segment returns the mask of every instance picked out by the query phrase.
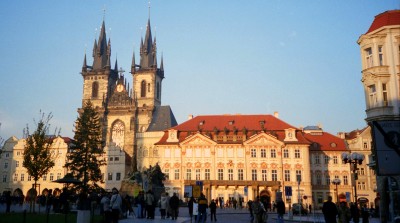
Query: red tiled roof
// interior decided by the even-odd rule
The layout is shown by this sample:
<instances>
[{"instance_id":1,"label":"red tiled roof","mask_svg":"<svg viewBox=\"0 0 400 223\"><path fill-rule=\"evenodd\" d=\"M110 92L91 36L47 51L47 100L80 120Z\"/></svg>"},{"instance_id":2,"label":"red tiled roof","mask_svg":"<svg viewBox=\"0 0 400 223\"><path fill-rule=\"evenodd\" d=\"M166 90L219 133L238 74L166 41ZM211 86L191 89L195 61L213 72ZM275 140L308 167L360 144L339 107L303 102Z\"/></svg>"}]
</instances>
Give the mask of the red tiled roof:
<instances>
[{"instance_id":1,"label":"red tiled roof","mask_svg":"<svg viewBox=\"0 0 400 223\"><path fill-rule=\"evenodd\" d=\"M205 115L203 116L197 116L173 128L179 131L197 131L198 127L205 131L213 131L215 127L221 131L223 131L225 127L229 130L233 130L233 126L240 131L245 127L248 130L262 130L260 122L264 122L264 126L265 130L282 130L290 128L296 128L284 122L277 118L272 115Z\"/></svg>"},{"instance_id":2,"label":"red tiled roof","mask_svg":"<svg viewBox=\"0 0 400 223\"><path fill-rule=\"evenodd\" d=\"M319 132L317 133L311 133L305 134L305 138L312 142L317 143L319 147L314 147L312 144L310 147L311 150L332 151L346 151L346 146L344 140L340 138L326 132Z\"/></svg>"},{"instance_id":3,"label":"red tiled roof","mask_svg":"<svg viewBox=\"0 0 400 223\"><path fill-rule=\"evenodd\" d=\"M400 25L400 10L389 10L391 11L386 11L376 16L374 20L366 34L378 29L384 26L396 25Z\"/></svg>"},{"instance_id":4,"label":"red tiled roof","mask_svg":"<svg viewBox=\"0 0 400 223\"><path fill-rule=\"evenodd\" d=\"M217 136L217 143L222 144L228 143L233 144L239 144L243 143L244 135L243 129L246 128L246 140L255 134L259 134L262 132L271 135L281 141L285 140L285 134L284 130L290 128L296 129L296 137L298 141L294 142L287 142L289 143L310 144L310 142L305 138L300 130L279 119L272 115L207 115L203 116L197 116L179 125L172 128L178 130L179 143L183 141L189 136L199 132L214 141ZM174 144L178 143L167 143L168 135L168 131L164 131L166 132L157 144L157 145L164 144L162 145ZM229 140L224 141L222 140L224 135L233 138L234 133L234 129L236 129L237 140ZM216 128L219 131L215 131Z\"/></svg>"},{"instance_id":5,"label":"red tiled roof","mask_svg":"<svg viewBox=\"0 0 400 223\"><path fill-rule=\"evenodd\" d=\"M350 140L355 138L360 134L365 131L368 127L368 126L360 130L359 129L351 131L352 132L346 133L345 134L345 138L346 140Z\"/></svg>"}]
</instances>

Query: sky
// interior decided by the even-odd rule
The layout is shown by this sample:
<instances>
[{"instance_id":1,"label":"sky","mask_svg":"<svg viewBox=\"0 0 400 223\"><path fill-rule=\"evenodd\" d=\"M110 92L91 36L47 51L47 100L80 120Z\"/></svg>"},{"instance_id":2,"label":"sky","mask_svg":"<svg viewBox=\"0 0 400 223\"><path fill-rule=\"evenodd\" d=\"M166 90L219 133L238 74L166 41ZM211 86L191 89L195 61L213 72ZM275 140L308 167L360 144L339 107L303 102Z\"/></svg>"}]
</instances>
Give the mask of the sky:
<instances>
[{"instance_id":1,"label":"sky","mask_svg":"<svg viewBox=\"0 0 400 223\"><path fill-rule=\"evenodd\" d=\"M111 39L112 52L111 59L113 65L117 57L119 66L126 70L125 77L132 83L132 77L129 73L134 50L139 62L140 38L144 37L147 20L150 16L153 37L157 37L158 57L159 62L163 53L165 74L162 89L162 104L171 106L178 123L186 122L188 115L227 114L272 114L278 111L280 119L296 127L320 124L324 130L333 134L360 129L366 127L365 101L361 78L361 62L358 38L368 30L375 16L385 11L400 8L399 0L363 0L341 1L315 0L311 1L255 0L251 1L213 0L175 1L151 0L149 13L149 1L128 0L112 1L86 0L56 1L0 1L0 66L1 70L0 93L0 136L3 140L13 136L21 138L26 125L34 129L34 121L39 119L40 111L52 114L51 129L58 128L63 136L73 137L73 125L78 115L77 110L81 105L83 81L80 73L85 52L88 56L88 65L93 64L91 54L94 41L99 35L99 29L104 18L107 31L107 38Z\"/></svg>"}]
</instances>

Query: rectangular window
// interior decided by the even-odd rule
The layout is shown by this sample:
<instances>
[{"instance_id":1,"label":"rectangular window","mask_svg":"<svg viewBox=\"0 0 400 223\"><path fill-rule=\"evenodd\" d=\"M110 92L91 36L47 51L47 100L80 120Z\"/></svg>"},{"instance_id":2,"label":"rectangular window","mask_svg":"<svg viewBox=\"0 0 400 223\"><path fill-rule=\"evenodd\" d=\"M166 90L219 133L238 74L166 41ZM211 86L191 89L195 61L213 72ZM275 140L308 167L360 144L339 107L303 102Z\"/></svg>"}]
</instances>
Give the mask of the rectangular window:
<instances>
[{"instance_id":1,"label":"rectangular window","mask_svg":"<svg viewBox=\"0 0 400 223\"><path fill-rule=\"evenodd\" d=\"M218 169L218 180L223 180L223 169Z\"/></svg>"},{"instance_id":2,"label":"rectangular window","mask_svg":"<svg viewBox=\"0 0 400 223\"><path fill-rule=\"evenodd\" d=\"M113 157L109 157L109 161L113 161Z\"/></svg>"},{"instance_id":3,"label":"rectangular window","mask_svg":"<svg viewBox=\"0 0 400 223\"><path fill-rule=\"evenodd\" d=\"M45 181L47 180L47 174L45 176L44 174L42 178L44 182Z\"/></svg>"},{"instance_id":4,"label":"rectangular window","mask_svg":"<svg viewBox=\"0 0 400 223\"><path fill-rule=\"evenodd\" d=\"M302 171L300 170L296 170L296 179L297 183L299 180L302 181Z\"/></svg>"},{"instance_id":5,"label":"rectangular window","mask_svg":"<svg viewBox=\"0 0 400 223\"><path fill-rule=\"evenodd\" d=\"M115 157L114 160L115 161L119 161L119 157Z\"/></svg>"},{"instance_id":6,"label":"rectangular window","mask_svg":"<svg viewBox=\"0 0 400 223\"><path fill-rule=\"evenodd\" d=\"M251 157L254 157L252 158L256 157L256 149L251 149Z\"/></svg>"},{"instance_id":7,"label":"rectangular window","mask_svg":"<svg viewBox=\"0 0 400 223\"><path fill-rule=\"evenodd\" d=\"M121 179L121 173L116 173L116 181L120 181Z\"/></svg>"},{"instance_id":8,"label":"rectangular window","mask_svg":"<svg viewBox=\"0 0 400 223\"><path fill-rule=\"evenodd\" d=\"M276 158L276 150L275 149L271 149L271 158Z\"/></svg>"},{"instance_id":9,"label":"rectangular window","mask_svg":"<svg viewBox=\"0 0 400 223\"><path fill-rule=\"evenodd\" d=\"M192 174L191 169L187 169L186 172L186 180L191 180L191 176Z\"/></svg>"},{"instance_id":10,"label":"rectangular window","mask_svg":"<svg viewBox=\"0 0 400 223\"><path fill-rule=\"evenodd\" d=\"M378 50L379 56L378 54L379 60L379 65L382 66L383 66L383 51L382 46L378 46Z\"/></svg>"},{"instance_id":11,"label":"rectangular window","mask_svg":"<svg viewBox=\"0 0 400 223\"><path fill-rule=\"evenodd\" d=\"M238 180L243 180L244 178L243 169L238 169Z\"/></svg>"},{"instance_id":12,"label":"rectangular window","mask_svg":"<svg viewBox=\"0 0 400 223\"><path fill-rule=\"evenodd\" d=\"M300 149L295 149L295 158L301 158L300 155Z\"/></svg>"},{"instance_id":13,"label":"rectangular window","mask_svg":"<svg viewBox=\"0 0 400 223\"><path fill-rule=\"evenodd\" d=\"M205 169L205 180L210 180L210 174L211 176L210 172L210 169Z\"/></svg>"},{"instance_id":14,"label":"rectangular window","mask_svg":"<svg viewBox=\"0 0 400 223\"><path fill-rule=\"evenodd\" d=\"M105 180L105 176L103 172L101 175L101 178L104 182Z\"/></svg>"},{"instance_id":15,"label":"rectangular window","mask_svg":"<svg viewBox=\"0 0 400 223\"><path fill-rule=\"evenodd\" d=\"M32 179L33 178L29 175L28 174L27 181L31 181Z\"/></svg>"},{"instance_id":16,"label":"rectangular window","mask_svg":"<svg viewBox=\"0 0 400 223\"><path fill-rule=\"evenodd\" d=\"M266 149L261 149L261 156L262 158L266 158Z\"/></svg>"},{"instance_id":17,"label":"rectangular window","mask_svg":"<svg viewBox=\"0 0 400 223\"><path fill-rule=\"evenodd\" d=\"M263 169L261 172L262 172L262 181L267 181L267 170Z\"/></svg>"},{"instance_id":18,"label":"rectangular window","mask_svg":"<svg viewBox=\"0 0 400 223\"><path fill-rule=\"evenodd\" d=\"M320 158L319 154L315 154L314 157L314 163L316 164L320 164Z\"/></svg>"},{"instance_id":19,"label":"rectangular window","mask_svg":"<svg viewBox=\"0 0 400 223\"><path fill-rule=\"evenodd\" d=\"M202 152L201 154L202 150L197 148L195 150L195 157L202 157Z\"/></svg>"},{"instance_id":20,"label":"rectangular window","mask_svg":"<svg viewBox=\"0 0 400 223\"><path fill-rule=\"evenodd\" d=\"M112 181L113 177L113 174L112 173L108 173L108 178L107 179L108 181Z\"/></svg>"},{"instance_id":21,"label":"rectangular window","mask_svg":"<svg viewBox=\"0 0 400 223\"><path fill-rule=\"evenodd\" d=\"M16 167L19 167L19 161L16 161Z\"/></svg>"},{"instance_id":22,"label":"rectangular window","mask_svg":"<svg viewBox=\"0 0 400 223\"><path fill-rule=\"evenodd\" d=\"M3 175L3 177L2 182L5 183L7 182L7 175Z\"/></svg>"},{"instance_id":23,"label":"rectangular window","mask_svg":"<svg viewBox=\"0 0 400 223\"><path fill-rule=\"evenodd\" d=\"M382 83L382 88L383 104L384 106L388 106L389 105L388 101L388 97L387 86L385 82L383 85Z\"/></svg>"},{"instance_id":24,"label":"rectangular window","mask_svg":"<svg viewBox=\"0 0 400 223\"><path fill-rule=\"evenodd\" d=\"M333 162L334 164L338 164L338 157L337 156L333 156Z\"/></svg>"},{"instance_id":25,"label":"rectangular window","mask_svg":"<svg viewBox=\"0 0 400 223\"><path fill-rule=\"evenodd\" d=\"M18 179L18 174L16 173L15 172L13 181L17 181Z\"/></svg>"},{"instance_id":26,"label":"rectangular window","mask_svg":"<svg viewBox=\"0 0 400 223\"><path fill-rule=\"evenodd\" d=\"M316 185L322 185L322 181L321 174L320 173L316 173Z\"/></svg>"},{"instance_id":27,"label":"rectangular window","mask_svg":"<svg viewBox=\"0 0 400 223\"><path fill-rule=\"evenodd\" d=\"M252 181L257 181L257 170L256 169L252 169Z\"/></svg>"},{"instance_id":28,"label":"rectangular window","mask_svg":"<svg viewBox=\"0 0 400 223\"><path fill-rule=\"evenodd\" d=\"M365 169L364 168L360 168L360 175L365 175Z\"/></svg>"},{"instance_id":29,"label":"rectangular window","mask_svg":"<svg viewBox=\"0 0 400 223\"><path fill-rule=\"evenodd\" d=\"M164 171L165 177L166 175L166 180L169 180L169 169L165 169Z\"/></svg>"},{"instance_id":30,"label":"rectangular window","mask_svg":"<svg viewBox=\"0 0 400 223\"><path fill-rule=\"evenodd\" d=\"M368 149L368 143L366 142L363 143L363 148L366 149Z\"/></svg>"},{"instance_id":31,"label":"rectangular window","mask_svg":"<svg viewBox=\"0 0 400 223\"><path fill-rule=\"evenodd\" d=\"M330 185L331 184L330 175L328 174L326 174L325 177L326 182L325 183L326 185Z\"/></svg>"},{"instance_id":32,"label":"rectangular window","mask_svg":"<svg viewBox=\"0 0 400 223\"><path fill-rule=\"evenodd\" d=\"M54 174L52 173L50 173L50 181L53 181L54 179Z\"/></svg>"},{"instance_id":33,"label":"rectangular window","mask_svg":"<svg viewBox=\"0 0 400 223\"><path fill-rule=\"evenodd\" d=\"M233 181L233 169L228 169L228 180Z\"/></svg>"},{"instance_id":34,"label":"rectangular window","mask_svg":"<svg viewBox=\"0 0 400 223\"><path fill-rule=\"evenodd\" d=\"M369 87L368 85L369 101L369 107L375 107L375 106L377 102L376 93L376 89L375 85L370 85Z\"/></svg>"},{"instance_id":35,"label":"rectangular window","mask_svg":"<svg viewBox=\"0 0 400 223\"><path fill-rule=\"evenodd\" d=\"M290 170L284 170L284 177L285 181L290 181Z\"/></svg>"},{"instance_id":36,"label":"rectangular window","mask_svg":"<svg viewBox=\"0 0 400 223\"><path fill-rule=\"evenodd\" d=\"M278 180L277 177L277 170L271 170L271 177L272 181L277 181Z\"/></svg>"},{"instance_id":37,"label":"rectangular window","mask_svg":"<svg viewBox=\"0 0 400 223\"><path fill-rule=\"evenodd\" d=\"M5 156L7 159L9 157L9 153L6 153Z\"/></svg>"},{"instance_id":38,"label":"rectangular window","mask_svg":"<svg viewBox=\"0 0 400 223\"><path fill-rule=\"evenodd\" d=\"M343 183L344 185L348 185L348 176L343 176Z\"/></svg>"},{"instance_id":39,"label":"rectangular window","mask_svg":"<svg viewBox=\"0 0 400 223\"><path fill-rule=\"evenodd\" d=\"M196 180L200 180L201 176L201 170L200 169L196 169L195 172L196 176Z\"/></svg>"},{"instance_id":40,"label":"rectangular window","mask_svg":"<svg viewBox=\"0 0 400 223\"><path fill-rule=\"evenodd\" d=\"M24 174L21 174L21 181L24 181Z\"/></svg>"},{"instance_id":41,"label":"rectangular window","mask_svg":"<svg viewBox=\"0 0 400 223\"><path fill-rule=\"evenodd\" d=\"M373 66L373 59L372 52L372 48L367 48L365 51L365 53L366 57L365 55L366 63L366 68L369 68Z\"/></svg>"},{"instance_id":42,"label":"rectangular window","mask_svg":"<svg viewBox=\"0 0 400 223\"><path fill-rule=\"evenodd\" d=\"M4 164L4 168L7 169L8 167L8 162L5 162Z\"/></svg>"},{"instance_id":43,"label":"rectangular window","mask_svg":"<svg viewBox=\"0 0 400 223\"><path fill-rule=\"evenodd\" d=\"M61 179L61 173L57 173L57 180L60 179Z\"/></svg>"},{"instance_id":44,"label":"rectangular window","mask_svg":"<svg viewBox=\"0 0 400 223\"><path fill-rule=\"evenodd\" d=\"M326 155L324 155L324 162L325 164L329 164L330 157Z\"/></svg>"},{"instance_id":45,"label":"rectangular window","mask_svg":"<svg viewBox=\"0 0 400 223\"><path fill-rule=\"evenodd\" d=\"M175 180L179 180L180 176L180 172L179 169L175 169L174 174L174 178Z\"/></svg>"},{"instance_id":46,"label":"rectangular window","mask_svg":"<svg viewBox=\"0 0 400 223\"><path fill-rule=\"evenodd\" d=\"M284 149L283 154L284 158L289 158L289 150L288 149Z\"/></svg>"}]
</instances>

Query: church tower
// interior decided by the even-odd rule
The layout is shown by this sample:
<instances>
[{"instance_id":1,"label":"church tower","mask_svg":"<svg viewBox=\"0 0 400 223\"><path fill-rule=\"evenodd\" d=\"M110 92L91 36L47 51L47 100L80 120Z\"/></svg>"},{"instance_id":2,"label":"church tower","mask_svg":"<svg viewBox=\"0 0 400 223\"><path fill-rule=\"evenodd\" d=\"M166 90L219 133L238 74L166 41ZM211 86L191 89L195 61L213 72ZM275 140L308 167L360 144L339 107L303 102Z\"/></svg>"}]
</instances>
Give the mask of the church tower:
<instances>
[{"instance_id":1,"label":"church tower","mask_svg":"<svg viewBox=\"0 0 400 223\"><path fill-rule=\"evenodd\" d=\"M162 82L164 75L163 59L161 56L161 61L160 68L157 67L157 54L156 37L153 41L151 30L150 19L148 19L144 41L141 38L140 49L140 64L135 64L135 54L133 54L131 69L131 74L133 75L134 93L136 97L136 104L138 111L138 132L146 132L152 120L153 113L156 107L161 105Z\"/></svg>"}]
</instances>

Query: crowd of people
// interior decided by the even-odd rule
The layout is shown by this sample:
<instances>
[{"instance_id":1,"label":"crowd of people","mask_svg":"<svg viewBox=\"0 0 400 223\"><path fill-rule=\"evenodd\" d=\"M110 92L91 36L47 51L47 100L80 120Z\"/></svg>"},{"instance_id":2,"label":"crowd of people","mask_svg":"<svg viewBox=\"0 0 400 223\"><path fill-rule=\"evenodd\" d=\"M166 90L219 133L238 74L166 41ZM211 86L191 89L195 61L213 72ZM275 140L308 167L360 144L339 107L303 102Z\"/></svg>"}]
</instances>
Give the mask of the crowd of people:
<instances>
[{"instance_id":1,"label":"crowd of people","mask_svg":"<svg viewBox=\"0 0 400 223\"><path fill-rule=\"evenodd\" d=\"M350 203L350 208L347 203L348 202L340 202L338 206L336 204L332 202L332 197L328 195L328 199L323 205L322 210L325 220L326 223L337 223L337 218L339 222L340 223L348 223L351 221L355 223L359 223L360 222L360 218L362 219L362 223L368 223L369 221L369 211L365 205L360 209L357 204L353 203Z\"/></svg>"}]
</instances>

